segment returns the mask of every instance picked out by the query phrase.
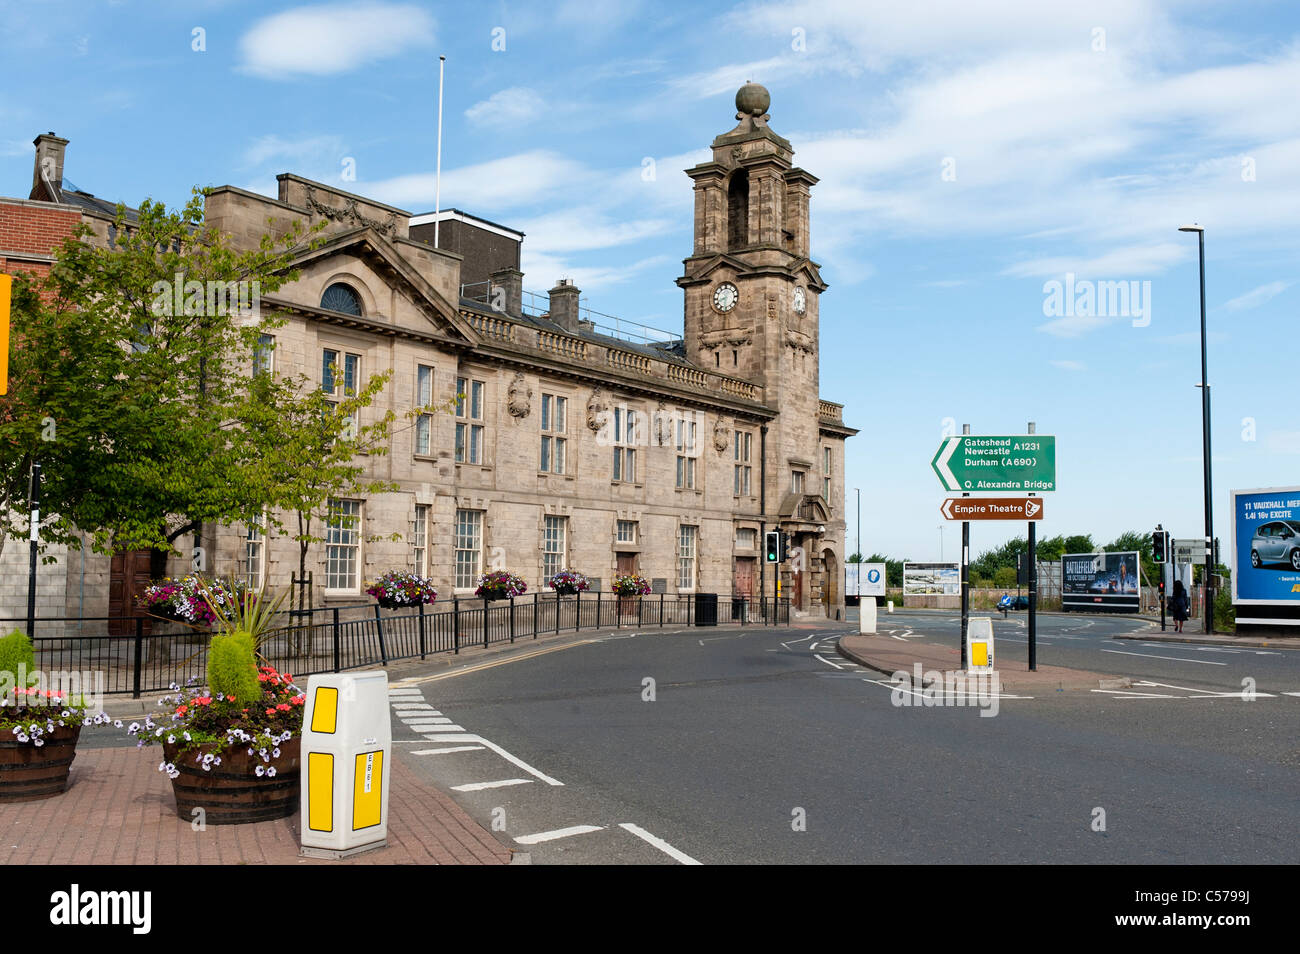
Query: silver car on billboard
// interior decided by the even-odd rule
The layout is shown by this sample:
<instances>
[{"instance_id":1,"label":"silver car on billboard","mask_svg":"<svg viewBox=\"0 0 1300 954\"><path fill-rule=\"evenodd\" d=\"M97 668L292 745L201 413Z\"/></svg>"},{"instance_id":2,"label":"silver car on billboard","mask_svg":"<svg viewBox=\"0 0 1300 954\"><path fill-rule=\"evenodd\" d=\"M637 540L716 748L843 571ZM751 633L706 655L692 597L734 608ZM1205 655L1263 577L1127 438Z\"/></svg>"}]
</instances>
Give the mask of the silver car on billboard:
<instances>
[{"instance_id":1,"label":"silver car on billboard","mask_svg":"<svg viewBox=\"0 0 1300 954\"><path fill-rule=\"evenodd\" d=\"M1259 526L1251 541L1251 567L1258 568L1270 564L1282 564L1300 572L1300 521L1272 521Z\"/></svg>"}]
</instances>

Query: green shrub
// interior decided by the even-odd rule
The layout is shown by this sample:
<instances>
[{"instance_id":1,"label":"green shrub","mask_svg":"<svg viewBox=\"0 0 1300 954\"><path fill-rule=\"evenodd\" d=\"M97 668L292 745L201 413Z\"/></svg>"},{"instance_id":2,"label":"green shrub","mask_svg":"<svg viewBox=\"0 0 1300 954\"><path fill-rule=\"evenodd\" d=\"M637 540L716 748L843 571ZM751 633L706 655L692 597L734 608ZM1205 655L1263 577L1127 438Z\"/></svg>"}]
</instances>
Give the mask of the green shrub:
<instances>
[{"instance_id":1,"label":"green shrub","mask_svg":"<svg viewBox=\"0 0 1300 954\"><path fill-rule=\"evenodd\" d=\"M1226 586L1216 591L1214 603L1215 629L1226 631L1235 631L1235 608L1232 602L1231 592Z\"/></svg>"},{"instance_id":2,"label":"green shrub","mask_svg":"<svg viewBox=\"0 0 1300 954\"><path fill-rule=\"evenodd\" d=\"M36 668L35 655L31 639L20 630L15 629L7 635L0 638L0 672L11 673L16 684L20 665L28 675L26 681L28 687L37 681L33 674Z\"/></svg>"},{"instance_id":3,"label":"green shrub","mask_svg":"<svg viewBox=\"0 0 1300 954\"><path fill-rule=\"evenodd\" d=\"M208 660L208 674L209 686L214 696L233 696L240 704L250 704L261 699L263 689L259 681L253 636L245 631L214 636L209 647Z\"/></svg>"}]
</instances>

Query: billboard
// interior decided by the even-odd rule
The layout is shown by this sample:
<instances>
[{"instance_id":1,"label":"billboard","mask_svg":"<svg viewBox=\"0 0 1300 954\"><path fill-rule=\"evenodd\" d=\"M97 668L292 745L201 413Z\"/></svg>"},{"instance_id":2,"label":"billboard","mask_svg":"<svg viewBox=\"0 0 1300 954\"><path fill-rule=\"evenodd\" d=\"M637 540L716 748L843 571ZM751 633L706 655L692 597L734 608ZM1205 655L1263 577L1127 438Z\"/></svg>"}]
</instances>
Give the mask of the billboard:
<instances>
[{"instance_id":1,"label":"billboard","mask_svg":"<svg viewBox=\"0 0 1300 954\"><path fill-rule=\"evenodd\" d=\"M1138 552L1066 554L1061 557L1062 575L1062 607L1064 611L1077 610L1138 613L1140 608L1140 569Z\"/></svg>"},{"instance_id":2,"label":"billboard","mask_svg":"<svg viewBox=\"0 0 1300 954\"><path fill-rule=\"evenodd\" d=\"M1231 579L1233 604L1276 606L1300 610L1300 486L1231 491L1233 561ZM1300 618L1285 622L1300 623Z\"/></svg>"},{"instance_id":3,"label":"billboard","mask_svg":"<svg viewBox=\"0 0 1300 954\"><path fill-rule=\"evenodd\" d=\"M903 563L903 596L918 595L944 595L961 596L960 564L954 563Z\"/></svg>"},{"instance_id":4,"label":"billboard","mask_svg":"<svg viewBox=\"0 0 1300 954\"><path fill-rule=\"evenodd\" d=\"M854 564L850 563L845 565L845 587L844 591L847 596L886 596L886 565L882 563L868 563Z\"/></svg>"}]
</instances>

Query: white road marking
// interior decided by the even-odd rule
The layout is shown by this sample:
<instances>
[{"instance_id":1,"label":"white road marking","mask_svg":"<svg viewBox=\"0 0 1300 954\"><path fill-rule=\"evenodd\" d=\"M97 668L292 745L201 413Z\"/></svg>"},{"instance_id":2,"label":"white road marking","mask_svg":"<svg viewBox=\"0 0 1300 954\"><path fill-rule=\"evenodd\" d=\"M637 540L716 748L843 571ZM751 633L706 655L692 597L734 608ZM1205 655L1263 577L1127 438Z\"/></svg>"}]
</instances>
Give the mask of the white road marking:
<instances>
[{"instance_id":1,"label":"white road marking","mask_svg":"<svg viewBox=\"0 0 1300 954\"><path fill-rule=\"evenodd\" d=\"M863 679L863 681L875 684L889 689L908 693L919 698L925 698L926 690L916 690L909 687L905 687L897 682L872 679ZM996 699L1030 700L1035 697L1013 695L998 693ZM968 692L965 698L978 700L979 696L974 692ZM931 690L932 695L935 691L943 692L942 685L935 690ZM938 708L953 708L956 706L949 706L937 705ZM977 703L971 703L966 707L974 707ZM990 694L984 698L994 698Z\"/></svg>"},{"instance_id":2,"label":"white road marking","mask_svg":"<svg viewBox=\"0 0 1300 954\"><path fill-rule=\"evenodd\" d=\"M469 792L506 787L523 784L529 784L533 781L530 779L520 779L516 778L489 782L469 783L456 786L452 786L452 790L463 792Z\"/></svg>"},{"instance_id":3,"label":"white road marking","mask_svg":"<svg viewBox=\"0 0 1300 954\"><path fill-rule=\"evenodd\" d=\"M1300 692L1283 692L1282 695L1290 696L1295 697L1300 697Z\"/></svg>"},{"instance_id":4,"label":"white road marking","mask_svg":"<svg viewBox=\"0 0 1300 954\"><path fill-rule=\"evenodd\" d=\"M491 750L503 758L542 781L553 786L563 786L563 783L541 772L490 741L479 736L470 734L463 735L428 733L423 737L430 741L441 742L465 743L469 742L478 743Z\"/></svg>"},{"instance_id":5,"label":"white road marking","mask_svg":"<svg viewBox=\"0 0 1300 954\"><path fill-rule=\"evenodd\" d=\"M620 827L630 832L684 865L700 865L703 864L675 848L662 839L650 833L644 829L632 823L620 823Z\"/></svg>"},{"instance_id":6,"label":"white road marking","mask_svg":"<svg viewBox=\"0 0 1300 954\"><path fill-rule=\"evenodd\" d=\"M1245 690L1229 692L1217 692L1212 690L1198 689L1158 683L1147 681L1141 681L1133 684L1135 685L1174 689L1195 694L1189 698L1246 698ZM1250 695L1256 698L1274 698L1273 694L1256 691Z\"/></svg>"},{"instance_id":7,"label":"white road marking","mask_svg":"<svg viewBox=\"0 0 1300 954\"><path fill-rule=\"evenodd\" d=\"M603 826L585 825L579 825L566 828L532 834L518 837L514 839L518 844L533 845L587 833L603 830Z\"/></svg>"},{"instance_id":8,"label":"white road marking","mask_svg":"<svg viewBox=\"0 0 1300 954\"><path fill-rule=\"evenodd\" d=\"M439 716L426 716L416 717L414 716L410 718L403 718L402 721L409 725L429 725L448 724L452 723L452 719L447 717Z\"/></svg>"},{"instance_id":9,"label":"white road marking","mask_svg":"<svg viewBox=\"0 0 1300 954\"><path fill-rule=\"evenodd\" d=\"M396 702L391 704L396 711L415 710L433 710L433 706L427 703L418 703Z\"/></svg>"},{"instance_id":10,"label":"white road marking","mask_svg":"<svg viewBox=\"0 0 1300 954\"><path fill-rule=\"evenodd\" d=\"M388 691L389 696L399 696L422 695L421 690L415 687L390 687Z\"/></svg>"},{"instance_id":11,"label":"white road marking","mask_svg":"<svg viewBox=\"0 0 1300 954\"><path fill-rule=\"evenodd\" d=\"M828 659L827 659L819 654L814 654L816 658L825 663L839 670L843 668L843 667Z\"/></svg>"},{"instance_id":12,"label":"white road marking","mask_svg":"<svg viewBox=\"0 0 1300 954\"><path fill-rule=\"evenodd\" d=\"M411 729L422 734L430 732L464 732L468 731L459 725L451 724L423 724L421 725L409 725Z\"/></svg>"},{"instance_id":13,"label":"white road marking","mask_svg":"<svg viewBox=\"0 0 1300 954\"><path fill-rule=\"evenodd\" d=\"M1149 654L1145 654L1106 649L1102 649L1101 652L1153 658L1174 661L1181 661L1202 664L1225 666L1228 663L1213 661L1193 659L1182 657L1172 657Z\"/></svg>"},{"instance_id":14,"label":"white road marking","mask_svg":"<svg viewBox=\"0 0 1300 954\"><path fill-rule=\"evenodd\" d=\"M414 750L409 754L414 755L427 755L446 754L470 751L479 751L484 750L484 747L479 745L464 745L438 748L432 749Z\"/></svg>"},{"instance_id":15,"label":"white road marking","mask_svg":"<svg viewBox=\"0 0 1300 954\"><path fill-rule=\"evenodd\" d=\"M808 640L813 639L817 636L816 632L806 637L796 640L781 643L782 646L788 649L790 648L791 644L795 644L807 641Z\"/></svg>"}]
</instances>

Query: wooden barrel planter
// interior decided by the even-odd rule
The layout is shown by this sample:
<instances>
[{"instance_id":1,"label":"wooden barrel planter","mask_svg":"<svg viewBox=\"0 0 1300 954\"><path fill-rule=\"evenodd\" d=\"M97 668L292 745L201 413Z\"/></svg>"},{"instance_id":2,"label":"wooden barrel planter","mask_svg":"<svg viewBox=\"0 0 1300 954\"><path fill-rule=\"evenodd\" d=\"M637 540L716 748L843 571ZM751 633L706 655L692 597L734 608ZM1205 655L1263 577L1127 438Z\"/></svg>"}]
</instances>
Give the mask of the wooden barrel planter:
<instances>
[{"instance_id":1,"label":"wooden barrel planter","mask_svg":"<svg viewBox=\"0 0 1300 954\"><path fill-rule=\"evenodd\" d=\"M238 746L220 753L221 763L205 771L195 758L216 750L211 744L181 754L177 745L164 743L165 760L174 765L180 774L172 780L178 817L188 821L200 816L210 825L244 824L288 817L299 809L300 789L300 738L294 738L280 745L282 756L266 764L258 754L250 756L246 746ZM275 777L256 776L256 766L269 764L277 768ZM195 808L203 810L201 816L194 815Z\"/></svg>"},{"instance_id":2,"label":"wooden barrel planter","mask_svg":"<svg viewBox=\"0 0 1300 954\"><path fill-rule=\"evenodd\" d=\"M29 742L18 742L12 736L0 739L0 803L28 801L48 798L63 793L68 787L69 772L82 725L58 726L55 731L45 735L45 745L38 747Z\"/></svg>"}]
</instances>

